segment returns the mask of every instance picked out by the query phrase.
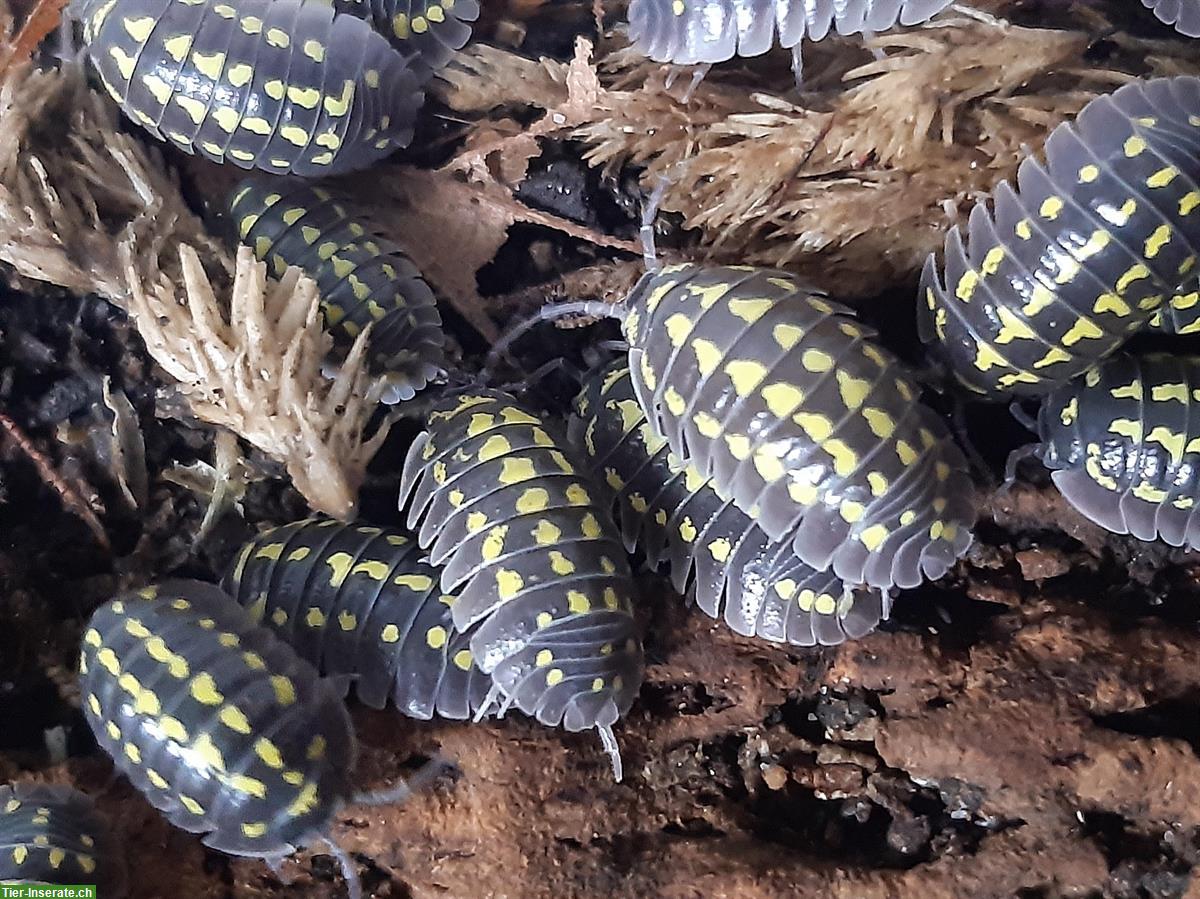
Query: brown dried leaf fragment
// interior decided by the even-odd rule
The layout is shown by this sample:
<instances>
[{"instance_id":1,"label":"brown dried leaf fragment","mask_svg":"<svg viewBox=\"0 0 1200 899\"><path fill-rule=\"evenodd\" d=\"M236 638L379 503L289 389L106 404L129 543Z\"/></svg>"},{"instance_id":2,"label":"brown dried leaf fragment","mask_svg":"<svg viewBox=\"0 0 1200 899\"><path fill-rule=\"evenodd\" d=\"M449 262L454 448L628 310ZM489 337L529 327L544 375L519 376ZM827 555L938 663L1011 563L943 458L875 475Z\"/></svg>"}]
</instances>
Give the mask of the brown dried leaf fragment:
<instances>
[{"instance_id":1,"label":"brown dried leaf fragment","mask_svg":"<svg viewBox=\"0 0 1200 899\"><path fill-rule=\"evenodd\" d=\"M227 302L217 296L194 248L184 244L178 248L184 295L178 298L173 281L160 272L148 277L138 271L130 245L122 245L131 313L153 359L176 380L198 419L230 429L267 454L283 461L296 487L314 509L342 519L353 517L366 466L386 436L390 423L384 423L369 439L364 434L377 404L379 385L369 375L364 356L370 328L358 337L336 377L328 379L321 372L331 337L323 330L316 284L293 267L277 282L267 280L265 266L255 260L250 248L239 247L233 285Z\"/></svg>"}]
</instances>

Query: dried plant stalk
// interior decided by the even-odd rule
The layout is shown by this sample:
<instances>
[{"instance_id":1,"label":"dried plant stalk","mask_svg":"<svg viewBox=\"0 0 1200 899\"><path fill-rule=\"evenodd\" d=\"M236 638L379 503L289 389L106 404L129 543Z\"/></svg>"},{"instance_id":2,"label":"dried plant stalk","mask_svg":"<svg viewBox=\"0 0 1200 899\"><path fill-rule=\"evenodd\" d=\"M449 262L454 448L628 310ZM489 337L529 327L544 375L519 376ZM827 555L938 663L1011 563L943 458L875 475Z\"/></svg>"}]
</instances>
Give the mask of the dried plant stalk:
<instances>
[{"instance_id":1,"label":"dried plant stalk","mask_svg":"<svg viewBox=\"0 0 1200 899\"><path fill-rule=\"evenodd\" d=\"M336 377L327 380L320 372L331 340L322 327L316 283L292 267L279 282L267 281L265 267L246 246L239 249L232 289L227 303L219 300L194 248L180 244L179 259L183 282L182 297L177 297L173 281L161 273L148 278L140 272L128 243L121 248L130 297L130 311L153 359L178 382L198 419L230 429L272 457L283 461L298 490L315 510L343 519L352 517L366 466L386 436L387 422L366 439L367 424L378 403L378 384L368 373L365 356L369 327L358 337Z\"/></svg>"}]
</instances>

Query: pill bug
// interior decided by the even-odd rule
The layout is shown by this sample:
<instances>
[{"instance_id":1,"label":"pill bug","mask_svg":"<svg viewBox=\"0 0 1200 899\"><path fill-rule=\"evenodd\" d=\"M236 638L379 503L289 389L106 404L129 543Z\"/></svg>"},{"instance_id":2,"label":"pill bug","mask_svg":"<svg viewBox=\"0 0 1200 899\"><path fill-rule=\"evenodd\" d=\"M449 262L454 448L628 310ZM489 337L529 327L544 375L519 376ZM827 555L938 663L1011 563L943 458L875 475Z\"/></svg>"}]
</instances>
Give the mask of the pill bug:
<instances>
[{"instance_id":1,"label":"pill bug","mask_svg":"<svg viewBox=\"0 0 1200 899\"><path fill-rule=\"evenodd\" d=\"M329 4L312 0L73 0L72 12L82 23L85 46L102 83L127 115L159 139L217 162L228 161L239 167L310 177L360 170L410 141L415 116L424 96L406 60L360 18L335 14Z\"/></svg>"},{"instance_id":2,"label":"pill bug","mask_svg":"<svg viewBox=\"0 0 1200 899\"><path fill-rule=\"evenodd\" d=\"M352 676L357 697L368 706L381 709L390 698L403 714L426 720L435 716L465 720L483 707L491 682L474 664L469 645L471 633L462 634L454 628L450 609L456 597L440 592L438 570L421 561L415 538L400 531L331 520L308 519L268 530L241 548L223 581L224 588L261 624L270 628L323 674Z\"/></svg>"},{"instance_id":3,"label":"pill bug","mask_svg":"<svg viewBox=\"0 0 1200 899\"><path fill-rule=\"evenodd\" d=\"M478 17L480 9L478 0L442 0L438 3L427 0L335 0L336 10L365 18L402 53L411 57L411 65L423 82L433 72L443 67L453 54L468 42L471 32L471 25Z\"/></svg>"},{"instance_id":4,"label":"pill bug","mask_svg":"<svg viewBox=\"0 0 1200 899\"><path fill-rule=\"evenodd\" d=\"M253 625L245 611L215 586L191 581L175 581L118 596L95 611L84 637L80 662L81 690L87 722L118 768L173 825L204 836L203 843L220 852L275 861L312 842L326 841L342 863L352 898L362 896L352 861L327 838L333 817L350 797L350 778L356 763L356 745L348 714L336 687L266 629Z\"/></svg>"},{"instance_id":5,"label":"pill bug","mask_svg":"<svg viewBox=\"0 0 1200 899\"><path fill-rule=\"evenodd\" d=\"M342 347L348 347L366 326L373 325L368 351L373 369L385 376L384 402L393 403L409 399L442 371L444 334L433 293L407 256L368 222L351 216L348 200L297 182L264 182L248 179L234 189L228 206L240 241L252 248L260 261L269 261L275 274L280 276L290 264L299 267L317 282L325 321Z\"/></svg>"},{"instance_id":6,"label":"pill bug","mask_svg":"<svg viewBox=\"0 0 1200 899\"><path fill-rule=\"evenodd\" d=\"M1181 34L1191 37L1200 37L1200 2L1196 0L1142 0L1143 5L1148 9L1152 10L1157 18L1165 24L1173 26Z\"/></svg>"},{"instance_id":7,"label":"pill bug","mask_svg":"<svg viewBox=\"0 0 1200 899\"><path fill-rule=\"evenodd\" d=\"M1193 356L1119 354L1044 399L1037 418L1041 458L1065 499L1085 516L1108 530L1147 541L1159 538L1174 546L1200 547L1200 515L1196 514L1200 477L1200 358Z\"/></svg>"},{"instance_id":8,"label":"pill bug","mask_svg":"<svg viewBox=\"0 0 1200 899\"><path fill-rule=\"evenodd\" d=\"M126 875L124 861L113 841L110 822L100 814L87 796L69 787L43 784L18 783L0 786L0 883L96 884L100 896L117 898L126 894Z\"/></svg>"},{"instance_id":9,"label":"pill bug","mask_svg":"<svg viewBox=\"0 0 1200 899\"><path fill-rule=\"evenodd\" d=\"M643 656L632 613L633 582L619 535L588 476L577 469L540 419L502 390L472 389L440 399L408 452L401 478L400 507L408 506L407 521L434 565L443 565L441 589L459 594L451 609L455 626L463 632L476 628L469 645L479 667L493 679L493 696L506 707L513 705L544 724L576 731L595 728L610 755L617 780L622 774L612 726L630 708L643 680Z\"/></svg>"},{"instance_id":10,"label":"pill bug","mask_svg":"<svg viewBox=\"0 0 1200 899\"><path fill-rule=\"evenodd\" d=\"M975 502L965 460L938 416L918 400L919 388L907 368L872 339L876 334L826 298L779 271L749 267L705 267L688 263L645 274L622 308L590 305L621 318L635 393L654 431L668 440L671 449L755 519L771 540L791 539L795 556L818 571L829 569L846 583L907 588L942 576L970 544Z\"/></svg>"},{"instance_id":11,"label":"pill bug","mask_svg":"<svg viewBox=\"0 0 1200 899\"><path fill-rule=\"evenodd\" d=\"M681 65L716 64L736 57L751 57L766 53L776 43L793 52L793 65L799 76L801 40L805 37L815 41L823 40L833 28L840 35L862 34L887 30L898 24L908 26L924 22L948 6L951 0L760 0L754 4L741 0L632 0L629 9L629 40L637 50L654 61Z\"/></svg>"},{"instance_id":12,"label":"pill bug","mask_svg":"<svg viewBox=\"0 0 1200 899\"><path fill-rule=\"evenodd\" d=\"M1045 143L1046 165L1030 157L1019 166L1015 189L1004 181L994 190L992 211L982 201L972 209L965 235L955 226L945 241L944 274L940 274L931 255L921 277L919 312L922 339L931 344L934 355L969 389L984 396L1043 395L1071 380L1114 351L1159 313L1169 299L1195 289L1197 256L1200 251L1200 77L1183 76L1130 83L1089 103L1072 123L1058 125ZM1164 318L1184 324L1193 317L1177 299Z\"/></svg>"},{"instance_id":13,"label":"pill bug","mask_svg":"<svg viewBox=\"0 0 1200 899\"><path fill-rule=\"evenodd\" d=\"M638 404L625 362L619 361L589 377L577 399L571 425L572 443L585 449L594 479L606 483L618 508L618 518L628 551L641 547L651 567L667 563L675 591L683 593L690 578L694 582L696 603L707 616L723 619L736 633L804 646L837 644L867 634L886 616L891 602L881 591L851 590L830 572L819 572L797 560L788 543L772 542L753 520L730 501L721 499L709 480L671 454L665 440L654 434Z\"/></svg>"}]
</instances>

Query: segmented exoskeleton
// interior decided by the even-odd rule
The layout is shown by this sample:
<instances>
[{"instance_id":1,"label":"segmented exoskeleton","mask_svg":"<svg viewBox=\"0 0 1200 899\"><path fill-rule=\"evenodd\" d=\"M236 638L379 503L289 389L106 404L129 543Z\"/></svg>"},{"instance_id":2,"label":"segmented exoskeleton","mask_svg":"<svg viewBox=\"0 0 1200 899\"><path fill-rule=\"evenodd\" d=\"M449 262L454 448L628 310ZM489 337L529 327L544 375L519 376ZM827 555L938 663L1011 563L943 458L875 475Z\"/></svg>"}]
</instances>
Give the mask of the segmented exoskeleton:
<instances>
[{"instance_id":1,"label":"segmented exoskeleton","mask_svg":"<svg viewBox=\"0 0 1200 899\"><path fill-rule=\"evenodd\" d=\"M667 267L644 276L624 305L623 322L634 389L654 431L668 440L672 450L751 516L772 540L790 539L795 556L818 571L829 569L845 582L881 588L917 586L923 578L940 578L970 544L974 513L973 491L965 460L939 417L919 401L919 389L909 369L873 340L875 334L821 294L779 271L746 267L703 267L689 264Z\"/></svg>"},{"instance_id":2,"label":"segmented exoskeleton","mask_svg":"<svg viewBox=\"0 0 1200 899\"><path fill-rule=\"evenodd\" d=\"M96 610L84 637L80 664L83 707L91 728L118 768L174 826L204 835L203 843L225 853L277 860L314 841L327 841L333 817L351 797L351 779L356 763L356 741L338 688L269 631L252 623L245 611L215 586L192 581L174 581L119 596ZM329 844L342 863L353 899L362 896L354 865L333 843Z\"/></svg>"},{"instance_id":3,"label":"segmented exoskeleton","mask_svg":"<svg viewBox=\"0 0 1200 899\"><path fill-rule=\"evenodd\" d=\"M1042 395L1067 383L1119 348L1134 333L1153 320L1181 331L1196 321L1197 257L1200 252L1200 78L1182 76L1130 83L1089 103L1074 121L1057 126L1045 144L1045 164L1029 157L1019 166L1016 189L1003 181L993 193L993 210L981 202L972 209L965 237L958 227L951 229L945 245L944 274L939 274L932 255L923 270L919 308L922 337L962 384L983 396Z\"/></svg>"},{"instance_id":4,"label":"segmented exoskeleton","mask_svg":"<svg viewBox=\"0 0 1200 899\"><path fill-rule=\"evenodd\" d=\"M574 465L540 419L505 392L474 388L437 402L426 429L410 447L402 475L400 503L434 565L442 566L441 589L459 595L451 608L455 626L463 632L475 628L469 644L477 665L493 678L495 697L548 725L575 731L596 728L609 751L618 780L621 769L611 726L631 707L643 677L643 655L631 608L633 583L620 537L589 478Z\"/></svg>"},{"instance_id":5,"label":"segmented exoskeleton","mask_svg":"<svg viewBox=\"0 0 1200 899\"><path fill-rule=\"evenodd\" d=\"M793 52L793 66L799 79L802 38L820 41L833 29L841 35L862 34L887 30L898 24L908 26L926 21L950 4L951 0L757 0L632 0L629 9L629 36L634 48L655 61L685 65L722 63L736 56L749 57L765 54L776 43Z\"/></svg>"},{"instance_id":6,"label":"segmented exoskeleton","mask_svg":"<svg viewBox=\"0 0 1200 899\"><path fill-rule=\"evenodd\" d=\"M1200 0L1142 0L1143 5L1154 12L1155 16L1161 21L1172 26L1180 33L1190 37L1200 37Z\"/></svg>"},{"instance_id":7,"label":"segmented exoskeleton","mask_svg":"<svg viewBox=\"0 0 1200 899\"><path fill-rule=\"evenodd\" d=\"M456 598L439 590L439 571L421 560L415 537L396 530L327 520L308 519L268 530L242 547L226 575L222 586L261 624L271 629L324 675L350 676L358 699L370 706L381 709L390 699L401 712L412 717L466 719L483 707L492 682L474 663L469 644L472 633L455 630L450 610Z\"/></svg>"},{"instance_id":8,"label":"segmented exoskeleton","mask_svg":"<svg viewBox=\"0 0 1200 899\"><path fill-rule=\"evenodd\" d=\"M410 58L410 64L423 83L434 72L443 67L455 51L461 49L470 38L471 25L478 17L480 9L477 0L349 0L335 0L336 10L365 18L403 54Z\"/></svg>"},{"instance_id":9,"label":"segmented exoskeleton","mask_svg":"<svg viewBox=\"0 0 1200 899\"><path fill-rule=\"evenodd\" d=\"M409 399L442 371L444 335L434 295L411 260L373 225L350 215L349 201L305 184L246 180L236 187L228 205L240 240L253 249L258 259L270 262L274 274L281 275L289 265L298 266L317 282L323 315L339 346L348 348L369 324L372 328L368 350L372 370L384 374L382 401L389 404Z\"/></svg>"},{"instance_id":10,"label":"segmented exoskeleton","mask_svg":"<svg viewBox=\"0 0 1200 899\"><path fill-rule=\"evenodd\" d=\"M322 0L73 0L72 13L82 21L86 49L104 86L128 116L155 136L187 152L246 168L310 177L337 174L363 168L408 143L423 95L407 60L360 18L337 14Z\"/></svg>"},{"instance_id":11,"label":"segmented exoskeleton","mask_svg":"<svg viewBox=\"0 0 1200 899\"><path fill-rule=\"evenodd\" d=\"M637 401L627 366L619 361L590 377L576 400L576 413L571 422L572 442L585 449L594 478L605 483L613 497L627 550L642 549L651 567L667 563L675 591L682 593L692 580L698 607L712 618L722 618L738 634L804 646L833 645L868 634L887 614L891 601L879 591L851 589L828 571L818 572L796 558L788 541L772 542L753 520L729 500L720 498L709 480L681 462L652 430Z\"/></svg>"},{"instance_id":12,"label":"segmented exoskeleton","mask_svg":"<svg viewBox=\"0 0 1200 899\"><path fill-rule=\"evenodd\" d=\"M1078 379L1045 397L1037 419L1041 457L1063 497L1088 518L1111 531L1147 540L1160 539L1174 546L1200 547L1200 515L1196 514L1200 490L1200 358L1192 356L1118 354Z\"/></svg>"},{"instance_id":13,"label":"segmented exoskeleton","mask_svg":"<svg viewBox=\"0 0 1200 899\"><path fill-rule=\"evenodd\" d=\"M19 783L0 786L0 883L95 884L99 895L119 899L126 894L126 870L124 860L113 839L111 823L100 814L87 796L69 787L43 784Z\"/></svg>"}]
</instances>

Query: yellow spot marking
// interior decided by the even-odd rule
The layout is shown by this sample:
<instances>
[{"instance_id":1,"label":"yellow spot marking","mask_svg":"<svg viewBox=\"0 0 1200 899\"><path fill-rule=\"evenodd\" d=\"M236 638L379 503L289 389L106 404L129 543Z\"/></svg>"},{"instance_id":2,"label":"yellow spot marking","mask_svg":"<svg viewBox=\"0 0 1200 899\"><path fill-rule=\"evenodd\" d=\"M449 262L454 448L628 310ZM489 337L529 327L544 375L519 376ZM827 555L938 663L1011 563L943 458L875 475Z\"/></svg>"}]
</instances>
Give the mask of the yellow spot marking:
<instances>
[{"instance_id":1,"label":"yellow spot marking","mask_svg":"<svg viewBox=\"0 0 1200 899\"><path fill-rule=\"evenodd\" d=\"M536 476L532 460L525 458L510 458L503 459L501 472L498 478L501 484L509 485L532 479Z\"/></svg>"},{"instance_id":2,"label":"yellow spot marking","mask_svg":"<svg viewBox=\"0 0 1200 899\"><path fill-rule=\"evenodd\" d=\"M835 373L842 401L848 410L854 410L860 407L869 393L871 384L868 380L855 378L840 369Z\"/></svg>"},{"instance_id":3,"label":"yellow spot marking","mask_svg":"<svg viewBox=\"0 0 1200 899\"><path fill-rule=\"evenodd\" d=\"M1044 218L1050 220L1055 220L1061 212L1064 206L1062 199L1057 197L1048 197L1041 205L1039 209L1039 214Z\"/></svg>"},{"instance_id":4,"label":"yellow spot marking","mask_svg":"<svg viewBox=\"0 0 1200 899\"><path fill-rule=\"evenodd\" d=\"M827 371L833 366L833 359L831 355L823 351L814 349L805 350L801 357L801 364L807 370L814 373L818 373Z\"/></svg>"},{"instance_id":5,"label":"yellow spot marking","mask_svg":"<svg viewBox=\"0 0 1200 899\"><path fill-rule=\"evenodd\" d=\"M518 572L501 568L496 575L496 580L499 598L503 601L510 599L518 593L524 587L524 580Z\"/></svg>"},{"instance_id":6,"label":"yellow spot marking","mask_svg":"<svg viewBox=\"0 0 1200 899\"><path fill-rule=\"evenodd\" d=\"M754 323L773 307L774 302L766 298L734 298L729 301L728 305L730 313L748 323Z\"/></svg>"},{"instance_id":7,"label":"yellow spot marking","mask_svg":"<svg viewBox=\"0 0 1200 899\"><path fill-rule=\"evenodd\" d=\"M698 412L693 416L693 420L700 434L711 439L716 437L720 434L721 428L720 422L711 414L703 412Z\"/></svg>"},{"instance_id":8,"label":"yellow spot marking","mask_svg":"<svg viewBox=\"0 0 1200 899\"><path fill-rule=\"evenodd\" d=\"M752 392L763 379L767 371L766 367L760 363L750 360L733 360L725 365L724 370L728 374L738 396L745 396Z\"/></svg>"},{"instance_id":9,"label":"yellow spot marking","mask_svg":"<svg viewBox=\"0 0 1200 899\"><path fill-rule=\"evenodd\" d=\"M198 760L210 769L221 772L225 772L225 761L220 750L213 742L209 734L203 733L193 741L191 750Z\"/></svg>"},{"instance_id":10,"label":"yellow spot marking","mask_svg":"<svg viewBox=\"0 0 1200 899\"><path fill-rule=\"evenodd\" d=\"M773 327L772 334L774 340L783 350L789 350L793 348L804 335L803 329L797 326L789 324L778 324Z\"/></svg>"},{"instance_id":11,"label":"yellow spot marking","mask_svg":"<svg viewBox=\"0 0 1200 899\"><path fill-rule=\"evenodd\" d=\"M1124 153L1127 157L1132 158L1138 156L1147 149L1147 144L1141 137L1134 135L1126 140L1123 146Z\"/></svg>"},{"instance_id":12,"label":"yellow spot marking","mask_svg":"<svg viewBox=\"0 0 1200 899\"><path fill-rule=\"evenodd\" d=\"M1197 207L1200 207L1200 191L1191 191L1182 197L1179 203L1179 213L1182 215L1187 215L1194 211Z\"/></svg>"},{"instance_id":13,"label":"yellow spot marking","mask_svg":"<svg viewBox=\"0 0 1200 899\"><path fill-rule=\"evenodd\" d=\"M445 628L440 626L436 626L429 629L426 633L426 644L432 649L439 649L446 645L447 639L447 632Z\"/></svg>"},{"instance_id":14,"label":"yellow spot marking","mask_svg":"<svg viewBox=\"0 0 1200 899\"><path fill-rule=\"evenodd\" d=\"M324 107L327 113L332 116L339 117L346 114L353 98L354 90L354 82L347 80L343 82L342 93L340 97L336 97L327 95L324 99Z\"/></svg>"},{"instance_id":15,"label":"yellow spot marking","mask_svg":"<svg viewBox=\"0 0 1200 899\"><path fill-rule=\"evenodd\" d=\"M276 699L279 704L283 706L291 706L296 700L296 692L295 687L292 681L289 677L282 675L275 675L270 678L270 682L275 694Z\"/></svg>"},{"instance_id":16,"label":"yellow spot marking","mask_svg":"<svg viewBox=\"0 0 1200 899\"><path fill-rule=\"evenodd\" d=\"M717 346L710 341L700 338L692 340L692 347L697 359L697 364L701 374L707 375L715 370L721 359L721 353ZM647 358L643 356L643 363Z\"/></svg>"},{"instance_id":17,"label":"yellow spot marking","mask_svg":"<svg viewBox=\"0 0 1200 899\"><path fill-rule=\"evenodd\" d=\"M792 418L794 422L802 427L811 439L818 442L825 440L832 432L832 422L828 417L817 413L809 413L799 413Z\"/></svg>"},{"instance_id":18,"label":"yellow spot marking","mask_svg":"<svg viewBox=\"0 0 1200 899\"><path fill-rule=\"evenodd\" d=\"M244 835L249 838L259 838L265 835L267 830L267 826L265 822L242 823L241 828Z\"/></svg>"},{"instance_id":19,"label":"yellow spot marking","mask_svg":"<svg viewBox=\"0 0 1200 899\"><path fill-rule=\"evenodd\" d=\"M325 57L325 46L315 39L309 39L304 42L302 46L302 52L307 56L317 62L322 62Z\"/></svg>"},{"instance_id":20,"label":"yellow spot marking","mask_svg":"<svg viewBox=\"0 0 1200 899\"><path fill-rule=\"evenodd\" d=\"M778 418L783 418L791 414L804 400L804 392L789 384L781 382L768 385L762 389L761 394L769 411Z\"/></svg>"},{"instance_id":21,"label":"yellow spot marking","mask_svg":"<svg viewBox=\"0 0 1200 899\"><path fill-rule=\"evenodd\" d=\"M330 587L339 587L343 584L353 565L354 559L350 554L343 552L338 552L330 555L325 561L331 570Z\"/></svg>"},{"instance_id":22,"label":"yellow spot marking","mask_svg":"<svg viewBox=\"0 0 1200 899\"><path fill-rule=\"evenodd\" d=\"M547 673L546 680L547 685L554 686L561 682L564 677L563 671L557 668L553 668Z\"/></svg>"},{"instance_id":23,"label":"yellow spot marking","mask_svg":"<svg viewBox=\"0 0 1200 899\"><path fill-rule=\"evenodd\" d=\"M224 698L217 689L214 679L207 673L200 673L191 682L190 689L191 695L201 704L214 706L222 703Z\"/></svg>"},{"instance_id":24,"label":"yellow spot marking","mask_svg":"<svg viewBox=\"0 0 1200 899\"><path fill-rule=\"evenodd\" d=\"M1144 246L1144 253L1147 258L1155 258L1164 246L1171 240L1172 232L1169 225L1163 224L1158 227L1145 241Z\"/></svg>"},{"instance_id":25,"label":"yellow spot marking","mask_svg":"<svg viewBox=\"0 0 1200 899\"><path fill-rule=\"evenodd\" d=\"M307 782L287 809L287 814L292 817L298 817L308 813L317 806L319 793L317 783Z\"/></svg>"},{"instance_id":26,"label":"yellow spot marking","mask_svg":"<svg viewBox=\"0 0 1200 899\"><path fill-rule=\"evenodd\" d=\"M681 313L677 313L670 316L665 323L665 328L673 346L680 347L692 330L693 322L689 317Z\"/></svg>"},{"instance_id":27,"label":"yellow spot marking","mask_svg":"<svg viewBox=\"0 0 1200 899\"><path fill-rule=\"evenodd\" d=\"M1061 341L1065 346L1071 346L1083 339L1095 339L1103 336L1103 332L1099 327L1089 320L1081 318L1068 331L1063 334Z\"/></svg>"},{"instance_id":28,"label":"yellow spot marking","mask_svg":"<svg viewBox=\"0 0 1200 899\"><path fill-rule=\"evenodd\" d=\"M1090 183L1096 180L1100 173L1100 169L1095 164L1089 164L1082 167L1078 173L1078 179L1080 183Z\"/></svg>"}]
</instances>

